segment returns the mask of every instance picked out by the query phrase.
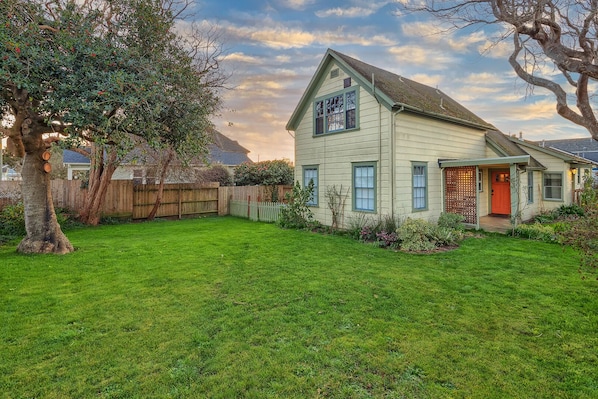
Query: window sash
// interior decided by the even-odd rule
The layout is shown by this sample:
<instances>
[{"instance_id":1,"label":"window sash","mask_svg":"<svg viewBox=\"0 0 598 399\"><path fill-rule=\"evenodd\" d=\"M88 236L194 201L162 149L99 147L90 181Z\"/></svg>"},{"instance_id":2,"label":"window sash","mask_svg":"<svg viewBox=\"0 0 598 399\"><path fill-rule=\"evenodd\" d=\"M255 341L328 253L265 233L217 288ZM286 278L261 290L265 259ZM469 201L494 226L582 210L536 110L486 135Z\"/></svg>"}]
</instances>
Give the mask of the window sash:
<instances>
[{"instance_id":1,"label":"window sash","mask_svg":"<svg viewBox=\"0 0 598 399\"><path fill-rule=\"evenodd\" d=\"M413 201L413 210L423 210L427 209L427 165L422 165L414 164L412 168L412 179Z\"/></svg>"},{"instance_id":2,"label":"window sash","mask_svg":"<svg viewBox=\"0 0 598 399\"><path fill-rule=\"evenodd\" d=\"M358 165L354 167L354 194L355 198L354 203L355 210L366 211L375 211L375 165Z\"/></svg>"},{"instance_id":3,"label":"window sash","mask_svg":"<svg viewBox=\"0 0 598 399\"><path fill-rule=\"evenodd\" d=\"M544 199L553 200L562 200L563 194L562 196L563 182L563 177L562 173L544 173L544 179L543 183L544 193Z\"/></svg>"},{"instance_id":4,"label":"window sash","mask_svg":"<svg viewBox=\"0 0 598 399\"><path fill-rule=\"evenodd\" d=\"M314 189L312 195L306 205L313 206L318 206L318 168L304 168L304 187L308 187L310 180L313 181Z\"/></svg>"},{"instance_id":5,"label":"window sash","mask_svg":"<svg viewBox=\"0 0 598 399\"><path fill-rule=\"evenodd\" d=\"M530 203L530 204L534 202L534 186L533 175L533 171L529 171L527 172L528 174L528 203Z\"/></svg>"}]
</instances>

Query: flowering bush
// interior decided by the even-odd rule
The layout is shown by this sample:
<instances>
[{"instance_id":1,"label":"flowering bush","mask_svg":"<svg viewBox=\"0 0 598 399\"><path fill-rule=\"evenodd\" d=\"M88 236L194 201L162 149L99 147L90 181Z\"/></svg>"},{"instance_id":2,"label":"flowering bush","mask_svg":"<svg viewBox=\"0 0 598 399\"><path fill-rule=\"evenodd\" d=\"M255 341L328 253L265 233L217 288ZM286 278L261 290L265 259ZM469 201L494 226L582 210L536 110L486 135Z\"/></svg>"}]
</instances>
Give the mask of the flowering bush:
<instances>
[{"instance_id":1,"label":"flowering bush","mask_svg":"<svg viewBox=\"0 0 598 399\"><path fill-rule=\"evenodd\" d=\"M361 228L359 235L359 240L365 242L369 242L375 240L377 234L375 230L371 226L367 225L366 225Z\"/></svg>"},{"instance_id":2,"label":"flowering bush","mask_svg":"<svg viewBox=\"0 0 598 399\"><path fill-rule=\"evenodd\" d=\"M387 248L397 248L399 245L398 237L396 233L397 232L391 232L389 233L385 231L381 231L380 233L376 234L377 242L380 247Z\"/></svg>"}]
</instances>

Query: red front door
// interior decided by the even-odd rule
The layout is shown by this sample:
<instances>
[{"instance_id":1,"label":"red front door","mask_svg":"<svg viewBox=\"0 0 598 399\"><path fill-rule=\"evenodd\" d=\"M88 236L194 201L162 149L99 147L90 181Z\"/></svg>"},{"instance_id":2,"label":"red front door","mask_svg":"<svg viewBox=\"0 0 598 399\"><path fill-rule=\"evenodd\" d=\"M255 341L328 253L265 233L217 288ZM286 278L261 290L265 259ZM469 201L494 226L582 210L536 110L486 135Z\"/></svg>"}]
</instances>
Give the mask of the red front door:
<instances>
[{"instance_id":1,"label":"red front door","mask_svg":"<svg viewBox=\"0 0 598 399\"><path fill-rule=\"evenodd\" d=\"M492 193L491 208L491 213L495 214L508 215L511 213L510 194L510 176L509 171L492 171L491 176L491 187Z\"/></svg>"}]
</instances>

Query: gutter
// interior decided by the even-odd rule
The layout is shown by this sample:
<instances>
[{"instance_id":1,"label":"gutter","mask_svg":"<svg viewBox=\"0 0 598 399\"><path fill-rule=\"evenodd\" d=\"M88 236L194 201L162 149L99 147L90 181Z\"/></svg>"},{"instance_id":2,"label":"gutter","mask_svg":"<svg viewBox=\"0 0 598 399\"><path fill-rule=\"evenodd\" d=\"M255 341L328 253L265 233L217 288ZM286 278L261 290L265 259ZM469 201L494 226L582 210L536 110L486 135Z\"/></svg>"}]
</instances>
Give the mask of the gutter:
<instances>
[{"instance_id":1,"label":"gutter","mask_svg":"<svg viewBox=\"0 0 598 399\"><path fill-rule=\"evenodd\" d=\"M477 123L458 118L445 115L433 112L428 111L405 104L399 103L393 104L393 109L397 108L419 114L424 115L462 125L475 128L482 130L496 130L496 128L490 125L484 125Z\"/></svg>"}]
</instances>

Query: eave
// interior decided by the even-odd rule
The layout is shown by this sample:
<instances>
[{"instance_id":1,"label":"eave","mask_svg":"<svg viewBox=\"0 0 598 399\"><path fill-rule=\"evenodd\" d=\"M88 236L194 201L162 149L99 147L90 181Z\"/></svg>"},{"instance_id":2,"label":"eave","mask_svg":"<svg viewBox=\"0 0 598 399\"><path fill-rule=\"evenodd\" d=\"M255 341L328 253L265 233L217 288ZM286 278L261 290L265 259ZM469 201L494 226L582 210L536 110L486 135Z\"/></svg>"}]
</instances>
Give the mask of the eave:
<instances>
[{"instance_id":1,"label":"eave","mask_svg":"<svg viewBox=\"0 0 598 399\"><path fill-rule=\"evenodd\" d=\"M522 155L518 156L501 157L491 158L465 159L461 159L443 160L439 159L438 162L440 168L455 167L474 166L509 165L525 165L529 164L530 159L530 155Z\"/></svg>"}]
</instances>

